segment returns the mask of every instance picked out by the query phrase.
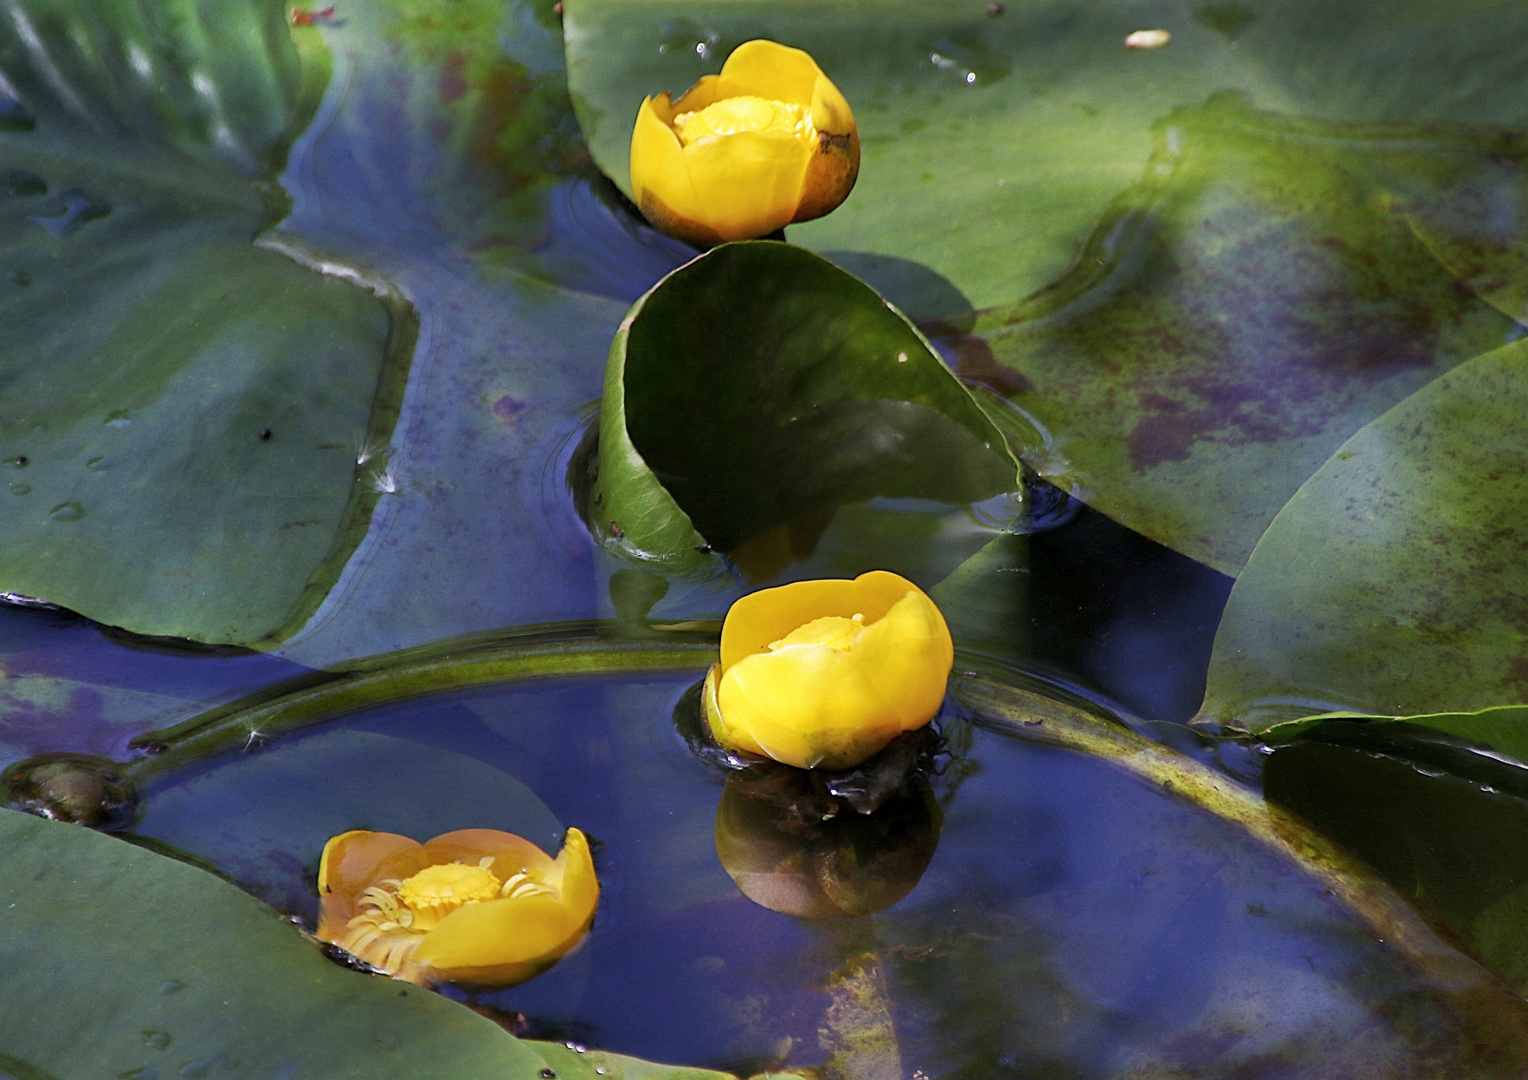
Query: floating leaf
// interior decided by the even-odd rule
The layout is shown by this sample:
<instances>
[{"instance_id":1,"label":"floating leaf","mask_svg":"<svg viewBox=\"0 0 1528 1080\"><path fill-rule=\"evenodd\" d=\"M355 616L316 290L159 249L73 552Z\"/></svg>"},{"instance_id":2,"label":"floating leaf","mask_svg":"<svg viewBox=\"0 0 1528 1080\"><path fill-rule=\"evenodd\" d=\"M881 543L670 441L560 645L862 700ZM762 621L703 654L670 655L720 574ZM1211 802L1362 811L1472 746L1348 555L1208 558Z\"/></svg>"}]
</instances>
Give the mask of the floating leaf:
<instances>
[{"instance_id":1,"label":"floating leaf","mask_svg":"<svg viewBox=\"0 0 1528 1080\"><path fill-rule=\"evenodd\" d=\"M1143 180L1099 227L1077 269L1044 294L978 318L976 335L956 339L961 374L1004 390L1051 438L1028 451L1032 465L1132 529L1230 574L1236 574L1279 508L1355 430L1456 364L1509 340L1515 325L1458 284L1415 235L1407 218L1369 175L1366 161L1425 135L1404 129L1358 130L1256 114L1232 98L1174 113L1158 126L1157 155Z\"/></svg>"},{"instance_id":2,"label":"floating leaf","mask_svg":"<svg viewBox=\"0 0 1528 1080\"><path fill-rule=\"evenodd\" d=\"M993 13L965 0L875 0L833 7L776 0L566 0L568 72L574 102L596 163L627 193L629 132L644 95L681 91L720 66L733 47L753 37L771 38L810 51L851 102L862 138L863 160L857 188L840 212L789 230L792 240L828 254L878 287L917 319L946 318L1010 303L1059 279L1117 196L1140 178L1153 152L1152 126L1175 108L1198 105L1218 90L1244 94L1256 108L1346 122L1520 125L1524 117L1520 87L1528 14L1505 4L1359 3L1335 6L1315 0L1280 0L1262 4L1137 2L1106 8L1075 0L1044 5L1008 4ZM1148 26L1171 29L1171 45L1149 53L1124 48L1125 33Z\"/></svg>"},{"instance_id":3,"label":"floating leaf","mask_svg":"<svg viewBox=\"0 0 1528 1080\"><path fill-rule=\"evenodd\" d=\"M1202 716L1255 731L1294 717L1339 710L1387 716L1467 711L1521 702L1528 693L1522 645L1528 629L1528 569L1520 555L1528 543L1528 446L1518 432L1528 404L1528 345L1517 343L1478 357L1428 386L1354 435L1292 498L1258 545L1230 596L1216 639Z\"/></svg>"},{"instance_id":4,"label":"floating leaf","mask_svg":"<svg viewBox=\"0 0 1528 1080\"><path fill-rule=\"evenodd\" d=\"M1010 397L1048 433L1025 460L1132 529L1234 575L1279 507L1347 436L1450 366L1506 341L1513 327L1458 285L1456 273L1503 310L1519 315L1528 285L1511 241L1525 219L1520 142L1491 126L1521 122L1519 80L1499 35L1517 13L1486 7L1345 5L1339 15L1307 0L1259 6L1202 4L1189 22L1177 5L1138 3L1124 13L1081 3L1010 5L990 16L979 5L883 0L826 11L796 4L568 1L568 53L573 96L597 162L623 183L629 122L645 93L682 90L746 37L769 36L811 51L855 107L865 153L858 188L840 211L789 233L883 290L956 357L959 374ZM1124 49L1130 28L1171 27L1172 44L1149 53Z\"/></svg>"},{"instance_id":5,"label":"floating leaf","mask_svg":"<svg viewBox=\"0 0 1528 1080\"><path fill-rule=\"evenodd\" d=\"M997 429L909 323L867 286L808 251L777 242L757 241L721 246L668 276L633 308L612 346L600 429L599 470L587 503L593 526L633 554L681 570L708 566L710 549L732 553L741 563L778 561L764 548L810 549L839 506L883 497L922 498L952 504L975 502L1017 487L1016 468Z\"/></svg>"},{"instance_id":6,"label":"floating leaf","mask_svg":"<svg viewBox=\"0 0 1528 1080\"><path fill-rule=\"evenodd\" d=\"M0 525L0 589L41 597L136 632L245 644L270 638L327 588L363 528L371 506L355 496L355 443L368 435L385 439L392 417L372 409L384 368L391 319L377 298L333 276L320 276L250 242L281 206L281 192L265 180L311 111L327 71L322 51L310 51L304 69L286 29L284 5L133 2L87 9L50 0L14 4L0 33L0 89L24 106L29 124L0 124L0 456L7 490Z\"/></svg>"}]
</instances>

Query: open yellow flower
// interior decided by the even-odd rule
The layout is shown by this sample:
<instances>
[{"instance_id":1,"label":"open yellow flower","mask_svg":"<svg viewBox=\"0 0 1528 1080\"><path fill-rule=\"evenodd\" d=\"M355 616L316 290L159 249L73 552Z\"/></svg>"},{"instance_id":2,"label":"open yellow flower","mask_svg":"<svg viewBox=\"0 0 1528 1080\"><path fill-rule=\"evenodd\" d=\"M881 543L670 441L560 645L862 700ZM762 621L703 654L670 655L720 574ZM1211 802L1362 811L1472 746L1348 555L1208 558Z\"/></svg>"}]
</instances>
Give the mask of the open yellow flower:
<instances>
[{"instance_id":1,"label":"open yellow flower","mask_svg":"<svg viewBox=\"0 0 1528 1080\"><path fill-rule=\"evenodd\" d=\"M665 93L644 99L632 134L630 172L634 196L643 214L664 233L696 243L709 244L766 236L790 223L820 218L844 201L856 181L859 165L859 140L850 106L808 53L766 40L752 40L734 49L719 74L705 76L675 102Z\"/></svg>"},{"instance_id":2,"label":"open yellow flower","mask_svg":"<svg viewBox=\"0 0 1528 1080\"><path fill-rule=\"evenodd\" d=\"M946 622L933 602L911 582L888 571L872 571L856 578L797 582L743 596L728 612L722 632L721 659L707 675L704 697L706 715L714 737L723 745L798 767L838 769L856 766L885 747L896 735L924 726L939 710L953 663L953 646Z\"/></svg>"},{"instance_id":3,"label":"open yellow flower","mask_svg":"<svg viewBox=\"0 0 1528 1080\"><path fill-rule=\"evenodd\" d=\"M423 843L392 833L350 831L328 840L322 856L318 882L322 905L317 936L390 975L426 986L445 981L504 987L523 982L551 966L583 939L593 918L599 890L587 841L582 831L571 827L555 861L531 842L507 832L479 828L448 833Z\"/></svg>"}]
</instances>

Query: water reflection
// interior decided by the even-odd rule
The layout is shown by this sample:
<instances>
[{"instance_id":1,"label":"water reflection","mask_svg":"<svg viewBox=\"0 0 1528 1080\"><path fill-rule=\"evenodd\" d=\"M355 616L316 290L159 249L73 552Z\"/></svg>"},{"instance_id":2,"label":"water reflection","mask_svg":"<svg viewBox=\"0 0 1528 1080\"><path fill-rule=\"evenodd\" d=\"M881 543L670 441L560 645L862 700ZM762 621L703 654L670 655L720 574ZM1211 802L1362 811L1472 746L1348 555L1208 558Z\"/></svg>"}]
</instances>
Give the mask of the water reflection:
<instances>
[{"instance_id":1,"label":"water reflection","mask_svg":"<svg viewBox=\"0 0 1528 1080\"><path fill-rule=\"evenodd\" d=\"M809 918L870 915L897 902L916 886L936 850L943 817L926 779L916 775L892 794L873 814L859 814L836 800L819 798L805 770L772 770L765 775L744 771L729 776L717 811L715 830L717 855L728 874L747 898L772 911Z\"/></svg>"}]
</instances>

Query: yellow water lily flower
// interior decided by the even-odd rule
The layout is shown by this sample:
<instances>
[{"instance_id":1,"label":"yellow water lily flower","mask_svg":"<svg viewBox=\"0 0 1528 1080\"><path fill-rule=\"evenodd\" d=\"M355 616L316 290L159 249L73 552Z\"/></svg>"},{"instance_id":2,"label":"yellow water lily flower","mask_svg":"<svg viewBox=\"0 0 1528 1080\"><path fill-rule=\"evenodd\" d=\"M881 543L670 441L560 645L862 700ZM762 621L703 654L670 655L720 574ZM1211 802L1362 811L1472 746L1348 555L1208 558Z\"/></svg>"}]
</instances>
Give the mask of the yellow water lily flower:
<instances>
[{"instance_id":1,"label":"yellow water lily flower","mask_svg":"<svg viewBox=\"0 0 1528 1080\"><path fill-rule=\"evenodd\" d=\"M630 175L635 201L647 219L664 233L702 245L767 236L788 224L818 218L840 205L854 186L859 166L859 140L850 106L808 53L767 40L753 40L737 46L718 75L706 75L674 102L666 92L643 100L631 141Z\"/></svg>"},{"instance_id":2,"label":"yellow water lily flower","mask_svg":"<svg viewBox=\"0 0 1528 1080\"><path fill-rule=\"evenodd\" d=\"M445 981L494 986L512 986L539 974L581 942L593 918L599 890L587 841L582 831L571 827L555 861L529 840L499 830L473 829L443 834L423 844L401 835L356 830L329 839L322 855L318 883L322 904L317 936L390 975L426 986Z\"/></svg>"},{"instance_id":3,"label":"yellow water lily flower","mask_svg":"<svg viewBox=\"0 0 1528 1080\"><path fill-rule=\"evenodd\" d=\"M953 645L945 620L933 602L911 582L888 571L872 571L852 580L834 579L797 582L743 596L728 612L721 636L721 660L708 672L703 699L712 735L724 746L800 767L837 769L855 766L884 748L897 735L926 725L939 710L953 663Z\"/></svg>"}]
</instances>

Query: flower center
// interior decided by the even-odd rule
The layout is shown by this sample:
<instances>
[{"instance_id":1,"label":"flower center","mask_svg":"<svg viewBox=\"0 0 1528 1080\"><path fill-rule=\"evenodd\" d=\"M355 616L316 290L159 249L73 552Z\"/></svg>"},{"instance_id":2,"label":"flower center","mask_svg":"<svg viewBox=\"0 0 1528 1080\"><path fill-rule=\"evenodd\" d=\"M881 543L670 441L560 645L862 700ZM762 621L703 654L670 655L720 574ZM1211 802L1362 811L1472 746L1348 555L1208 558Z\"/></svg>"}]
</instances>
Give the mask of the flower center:
<instances>
[{"instance_id":1,"label":"flower center","mask_svg":"<svg viewBox=\"0 0 1528 1080\"><path fill-rule=\"evenodd\" d=\"M822 645L841 652L847 652L851 650L859 633L864 629L864 615L857 613L850 618L831 616L816 619L798 628L783 638L769 644L770 652L794 645Z\"/></svg>"},{"instance_id":2,"label":"flower center","mask_svg":"<svg viewBox=\"0 0 1528 1080\"><path fill-rule=\"evenodd\" d=\"M802 106L753 96L726 98L700 110L677 114L673 119L673 127L682 145L687 146L702 139L746 132L785 132L814 145L817 141L817 134L808 108Z\"/></svg>"},{"instance_id":3,"label":"flower center","mask_svg":"<svg viewBox=\"0 0 1528 1080\"><path fill-rule=\"evenodd\" d=\"M428 866L399 884L397 894L398 900L413 912L412 929L429 930L448 914L469 903L497 898L502 883L487 867L452 863Z\"/></svg>"}]
</instances>

